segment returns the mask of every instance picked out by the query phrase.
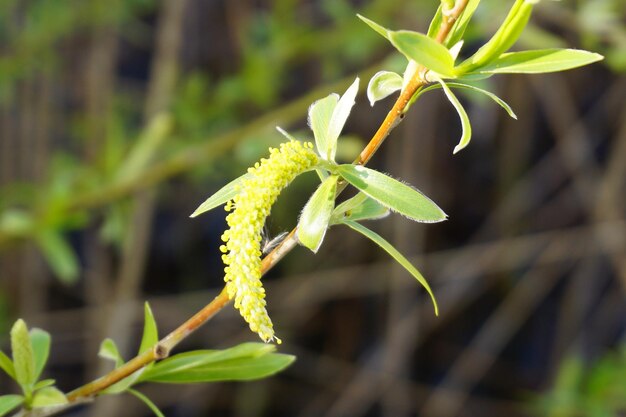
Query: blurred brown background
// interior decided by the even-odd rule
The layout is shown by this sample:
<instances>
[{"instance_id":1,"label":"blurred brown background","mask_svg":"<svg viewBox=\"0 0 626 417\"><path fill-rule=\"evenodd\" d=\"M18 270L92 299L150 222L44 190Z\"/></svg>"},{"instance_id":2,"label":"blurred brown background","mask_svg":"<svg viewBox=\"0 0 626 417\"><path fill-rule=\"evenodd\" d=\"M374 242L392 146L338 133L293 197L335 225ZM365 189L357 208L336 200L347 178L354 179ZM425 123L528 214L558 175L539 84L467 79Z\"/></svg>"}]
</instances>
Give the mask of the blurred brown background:
<instances>
[{"instance_id":1,"label":"blurred brown background","mask_svg":"<svg viewBox=\"0 0 626 417\"><path fill-rule=\"evenodd\" d=\"M451 216L447 222L433 225L414 224L397 215L369 225L398 247L428 278L441 305L439 318L418 284L374 245L344 228L332 229L318 255L297 247L266 279L269 308L283 343L279 350L297 355L297 362L277 377L256 382L141 387L170 416L609 416L626 415L626 204L626 5L620 0L542 2L517 48L582 47L607 55L604 62L565 73L493 77L486 85L512 105L520 120L514 122L495 104L463 95L475 131L471 146L452 157L460 129L456 114L441 93L431 93L420 100L371 163L374 167L408 181L433 198ZM404 66L389 45L354 16L358 12L388 27L425 31L437 1L275 0L0 0L0 345L8 352L8 330L17 316L53 334L52 353L47 375L68 391L110 369L96 355L101 339L112 336L128 359L140 339L143 300L150 301L163 335L212 299L222 284L219 238L225 226L221 209L191 220L188 216L198 204L281 141L276 124L307 139L306 111L310 103L332 91L342 92L358 74L364 87L374 71ZM224 347L256 338L230 306L183 344L182 349ZM392 99L370 106L362 93L345 129L341 159L352 160L382 121ZM267 226L272 235L290 229L317 180L312 176L297 180L280 199ZM482 1L462 54L470 54L494 32L511 2ZM147 416L150 412L132 397L103 399L68 416ZM16 390L2 374L0 393Z\"/></svg>"}]
</instances>

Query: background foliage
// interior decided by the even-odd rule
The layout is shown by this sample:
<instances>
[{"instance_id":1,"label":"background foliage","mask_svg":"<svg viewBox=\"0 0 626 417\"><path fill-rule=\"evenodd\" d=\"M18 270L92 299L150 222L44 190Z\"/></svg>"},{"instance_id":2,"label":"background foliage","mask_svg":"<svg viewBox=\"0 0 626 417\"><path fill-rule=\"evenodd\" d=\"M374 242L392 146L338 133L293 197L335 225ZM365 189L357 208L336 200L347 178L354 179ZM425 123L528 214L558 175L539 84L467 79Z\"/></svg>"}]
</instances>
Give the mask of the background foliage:
<instances>
[{"instance_id":1,"label":"background foliage","mask_svg":"<svg viewBox=\"0 0 626 417\"><path fill-rule=\"evenodd\" d=\"M542 2L521 42L526 47L581 47L607 55L604 63L562 74L500 77L492 87L516 110L518 121L511 120L496 106L471 95L462 96L474 125L473 145L454 158L449 151L461 132L453 109L436 94L417 105L373 163L376 168L410 181L433 198L450 216L449 222L426 227L389 217L374 227L420 265L440 303L440 318L435 318L427 296L366 239L334 228L316 256L297 248L267 279L269 305L283 343L281 350L299 358L283 375L260 382L169 388L149 384L144 390L170 415L260 415L522 415L549 410L554 415L614 415L624 408L625 381L609 371L622 368L626 277L625 137L626 8L620 0ZM333 91L344 91L357 74L366 79L379 69L405 65L388 44L354 16L358 12L388 27L425 30L437 2L277 0L273 1L1 0L0 9L0 332L7 348L9 329L17 316L53 335L48 375L67 391L112 366L96 357L101 339L114 338L125 358L134 352L141 336L143 300L149 300L162 330L168 331L213 297L223 282L218 247L225 216L218 211L193 220L186 218L204 197L229 181L283 138L274 131L275 124L304 131L307 105ZM362 93L344 132L350 135L336 159L349 162L384 117L386 100L371 109ZM189 341L186 348L226 347L252 338L230 308ZM301 179L280 198L270 221L270 236L291 228L315 181L313 177ZM484 0L469 31L477 46L494 32L509 4ZM75 414L120 415L119 400L112 398ZM139 402L124 398L124 413L148 413ZM16 392L8 379L0 379L0 393Z\"/></svg>"}]
</instances>

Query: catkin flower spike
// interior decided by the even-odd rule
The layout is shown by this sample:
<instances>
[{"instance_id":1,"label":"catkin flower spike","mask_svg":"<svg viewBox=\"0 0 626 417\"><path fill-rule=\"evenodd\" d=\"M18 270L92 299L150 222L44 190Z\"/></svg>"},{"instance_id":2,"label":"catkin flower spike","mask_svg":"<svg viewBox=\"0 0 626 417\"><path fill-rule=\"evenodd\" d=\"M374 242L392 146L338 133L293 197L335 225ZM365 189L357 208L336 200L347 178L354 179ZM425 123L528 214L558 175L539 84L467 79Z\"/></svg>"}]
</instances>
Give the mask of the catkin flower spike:
<instances>
[{"instance_id":1,"label":"catkin flower spike","mask_svg":"<svg viewBox=\"0 0 626 417\"><path fill-rule=\"evenodd\" d=\"M292 140L281 145L278 149L270 148L270 156L261 160L247 171L251 175L240 184L237 195L225 205L226 211L231 211L226 220L229 227L222 235L222 240L226 243L219 248L224 253L222 259L225 265L225 281L229 298L234 300L234 304L253 332L257 333L264 342L275 340L278 344L281 340L275 337L272 322L266 310L265 291L261 282L261 236L265 220L270 213L271 208L281 191L299 174L310 169L319 161L311 143L303 143Z\"/></svg>"}]
</instances>

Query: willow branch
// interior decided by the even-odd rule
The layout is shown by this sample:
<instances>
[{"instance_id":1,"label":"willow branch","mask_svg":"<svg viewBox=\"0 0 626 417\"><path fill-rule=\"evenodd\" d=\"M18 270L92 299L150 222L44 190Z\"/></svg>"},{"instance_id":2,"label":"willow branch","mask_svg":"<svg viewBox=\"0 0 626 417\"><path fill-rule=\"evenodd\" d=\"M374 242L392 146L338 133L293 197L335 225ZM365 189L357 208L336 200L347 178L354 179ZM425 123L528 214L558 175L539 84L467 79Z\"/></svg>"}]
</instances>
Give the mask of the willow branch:
<instances>
[{"instance_id":1,"label":"willow branch","mask_svg":"<svg viewBox=\"0 0 626 417\"><path fill-rule=\"evenodd\" d=\"M151 362L166 358L174 347L198 328L207 322L224 307L230 302L225 287L217 297L192 317L156 344L153 349L135 358L104 376L74 390L67 395L69 401L75 401L82 398L94 396L108 387L139 370ZM425 86L426 80L422 77L426 69L419 65L408 84L404 89L372 138L354 163L364 165L369 161L390 133L401 121L410 100L420 87ZM294 228L285 239L264 258L261 266L263 276L297 245L296 228ZM456 6L442 23L435 40L441 43L445 40L454 24L467 5L468 0L458 0ZM344 182L338 190L338 194L347 186Z\"/></svg>"}]
</instances>

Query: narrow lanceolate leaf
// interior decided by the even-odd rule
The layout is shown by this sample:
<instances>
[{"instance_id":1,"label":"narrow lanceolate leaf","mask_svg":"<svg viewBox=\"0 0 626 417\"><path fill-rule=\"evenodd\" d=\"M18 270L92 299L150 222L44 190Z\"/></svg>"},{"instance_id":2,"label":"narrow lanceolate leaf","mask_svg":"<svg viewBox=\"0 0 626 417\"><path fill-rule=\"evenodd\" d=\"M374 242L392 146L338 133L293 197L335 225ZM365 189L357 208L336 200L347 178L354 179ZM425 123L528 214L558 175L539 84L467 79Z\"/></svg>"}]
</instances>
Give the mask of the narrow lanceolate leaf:
<instances>
[{"instance_id":1,"label":"narrow lanceolate leaf","mask_svg":"<svg viewBox=\"0 0 626 417\"><path fill-rule=\"evenodd\" d=\"M389 35L390 31L386 28L371 20L357 13L357 17L367 24L367 25L382 36L388 39L389 39Z\"/></svg>"},{"instance_id":2,"label":"narrow lanceolate leaf","mask_svg":"<svg viewBox=\"0 0 626 417\"><path fill-rule=\"evenodd\" d=\"M469 0L464 10L453 27L450 34L445 41L445 45L449 46L457 44L458 42L462 40L466 29L469 22L480 2L480 0Z\"/></svg>"},{"instance_id":3,"label":"narrow lanceolate leaf","mask_svg":"<svg viewBox=\"0 0 626 417\"><path fill-rule=\"evenodd\" d=\"M101 343L98 355L99 357L113 361L115 363L115 367L121 366L124 362L124 361L120 354L115 342L111 338L107 338Z\"/></svg>"},{"instance_id":4,"label":"narrow lanceolate leaf","mask_svg":"<svg viewBox=\"0 0 626 417\"><path fill-rule=\"evenodd\" d=\"M35 370L34 381L38 380L47 362L49 354L51 337L49 333L41 329L35 328L30 331L30 337L34 356Z\"/></svg>"},{"instance_id":5,"label":"narrow lanceolate leaf","mask_svg":"<svg viewBox=\"0 0 626 417\"><path fill-rule=\"evenodd\" d=\"M337 147L337 140L342 131L348 117L355 102L356 94L357 96L360 79L357 77L351 86L346 91L339 100L333 112L328 129L328 141L326 153L327 160L334 161Z\"/></svg>"},{"instance_id":6,"label":"narrow lanceolate leaf","mask_svg":"<svg viewBox=\"0 0 626 417\"><path fill-rule=\"evenodd\" d=\"M428 33L427 31L427 36L434 39L439 31L443 20L442 9L442 5L439 5L439 6L429 26Z\"/></svg>"},{"instance_id":7,"label":"narrow lanceolate leaf","mask_svg":"<svg viewBox=\"0 0 626 417\"><path fill-rule=\"evenodd\" d=\"M46 387L52 386L57 382L53 379L47 379L39 381L34 385L33 390L34 391L36 391Z\"/></svg>"},{"instance_id":8,"label":"narrow lanceolate leaf","mask_svg":"<svg viewBox=\"0 0 626 417\"><path fill-rule=\"evenodd\" d=\"M377 101L381 100L402 89L403 79L399 74L387 71L378 71L370 80L367 90L367 97L372 107Z\"/></svg>"},{"instance_id":9,"label":"narrow lanceolate leaf","mask_svg":"<svg viewBox=\"0 0 626 417\"><path fill-rule=\"evenodd\" d=\"M416 279L424 287L431 297L436 315L438 315L438 308L436 300L432 291L427 281L415 267L393 246L378 234L358 223L353 221L345 221L344 224L345 224L354 230L362 234L374 242L383 249L390 255Z\"/></svg>"},{"instance_id":10,"label":"narrow lanceolate leaf","mask_svg":"<svg viewBox=\"0 0 626 417\"><path fill-rule=\"evenodd\" d=\"M151 309L147 301L144 305L144 328L141 342L138 354L141 354L150 349L158 342L158 332L156 323Z\"/></svg>"},{"instance_id":11,"label":"narrow lanceolate leaf","mask_svg":"<svg viewBox=\"0 0 626 417\"><path fill-rule=\"evenodd\" d=\"M272 353L275 349L274 345L254 343L246 343L223 351L207 350L193 351L175 355L156 364L141 376L141 381L148 381L168 383L191 383L236 380L247 380L265 377L280 371L293 362L295 358L290 355Z\"/></svg>"},{"instance_id":12,"label":"narrow lanceolate leaf","mask_svg":"<svg viewBox=\"0 0 626 417\"><path fill-rule=\"evenodd\" d=\"M327 159L329 154L330 147L329 128L333 114L339 100L339 95L335 94L330 94L330 95L322 99L315 101L310 107L308 113L308 124L313 132L318 153L322 158Z\"/></svg>"},{"instance_id":13,"label":"narrow lanceolate leaf","mask_svg":"<svg viewBox=\"0 0 626 417\"><path fill-rule=\"evenodd\" d=\"M12 361L11 360L4 352L0 351L0 369L1 369L10 377L15 380L16 379L14 366Z\"/></svg>"},{"instance_id":14,"label":"narrow lanceolate leaf","mask_svg":"<svg viewBox=\"0 0 626 417\"><path fill-rule=\"evenodd\" d=\"M298 223L297 236L301 244L315 252L319 249L329 225L330 218L333 210L338 177L335 174L327 178L318 188L311 197L305 206L302 212Z\"/></svg>"},{"instance_id":15,"label":"narrow lanceolate leaf","mask_svg":"<svg viewBox=\"0 0 626 417\"><path fill-rule=\"evenodd\" d=\"M239 184L245 179L249 177L247 173L230 182L224 186L212 195L197 208L190 216L192 218L219 206L223 205L237 195Z\"/></svg>"},{"instance_id":16,"label":"narrow lanceolate leaf","mask_svg":"<svg viewBox=\"0 0 626 417\"><path fill-rule=\"evenodd\" d=\"M599 54L583 50L569 49L548 49L544 50L534 50L518 52L505 53L495 60L485 66L478 69L479 72L492 74L499 73L526 73L530 74L554 72L567 70L587 65L601 60L605 57Z\"/></svg>"},{"instance_id":17,"label":"narrow lanceolate leaf","mask_svg":"<svg viewBox=\"0 0 626 417\"><path fill-rule=\"evenodd\" d=\"M50 230L46 230L38 233L36 237L37 243L50 267L56 276L65 283L72 283L77 280L79 272L78 260L72 248L60 233Z\"/></svg>"},{"instance_id":18,"label":"narrow lanceolate leaf","mask_svg":"<svg viewBox=\"0 0 626 417\"><path fill-rule=\"evenodd\" d=\"M67 404L68 402L66 397L61 391L54 387L47 387L41 389L35 393L34 398L33 396L32 406L36 408L39 407L43 407Z\"/></svg>"},{"instance_id":19,"label":"narrow lanceolate leaf","mask_svg":"<svg viewBox=\"0 0 626 417\"><path fill-rule=\"evenodd\" d=\"M22 404L24 400L23 396L17 395L4 395L0 397L0 417L7 415L11 411Z\"/></svg>"},{"instance_id":20,"label":"narrow lanceolate leaf","mask_svg":"<svg viewBox=\"0 0 626 417\"><path fill-rule=\"evenodd\" d=\"M338 166L337 172L347 181L358 189L384 206L415 221L428 223L444 221L447 216L434 202L417 190L403 183L377 171L359 165L346 164Z\"/></svg>"},{"instance_id":21,"label":"narrow lanceolate leaf","mask_svg":"<svg viewBox=\"0 0 626 417\"><path fill-rule=\"evenodd\" d=\"M140 400L158 417L165 417L165 416L160 410L147 396L142 393L138 391L133 389L129 389L128 392Z\"/></svg>"},{"instance_id":22,"label":"narrow lanceolate leaf","mask_svg":"<svg viewBox=\"0 0 626 417\"><path fill-rule=\"evenodd\" d=\"M427 68L447 78L454 78L454 59L446 47L426 35L417 32L407 31L397 31L395 32L390 32L389 36L392 43L396 48L410 60L413 60Z\"/></svg>"},{"instance_id":23,"label":"narrow lanceolate leaf","mask_svg":"<svg viewBox=\"0 0 626 417\"><path fill-rule=\"evenodd\" d=\"M359 192L357 195L345 201L336 207L331 217L331 224L337 224L345 220L359 221L362 220L373 220L385 217L391 213L389 209L363 193Z\"/></svg>"},{"instance_id":24,"label":"narrow lanceolate leaf","mask_svg":"<svg viewBox=\"0 0 626 417\"><path fill-rule=\"evenodd\" d=\"M506 102L496 95L488 91L478 87L468 84L461 83L455 82L448 82L447 85L453 88L465 89L478 92L483 94L490 98L504 109L513 119L517 119L516 115L512 109Z\"/></svg>"},{"instance_id":25,"label":"narrow lanceolate leaf","mask_svg":"<svg viewBox=\"0 0 626 417\"><path fill-rule=\"evenodd\" d=\"M437 80L443 89L447 98L455 108L459 116L461 122L462 130L462 135L460 140L456 147L454 148L453 153L455 154L457 153L468 145L471 139L471 125L467 114L464 108L458 99L443 80L439 79Z\"/></svg>"},{"instance_id":26,"label":"narrow lanceolate leaf","mask_svg":"<svg viewBox=\"0 0 626 417\"><path fill-rule=\"evenodd\" d=\"M26 391L30 391L35 381L35 367L34 356L29 334L26 324L22 319L18 319L11 329L11 342L13 361L15 372L16 380L22 387Z\"/></svg>"}]
</instances>

